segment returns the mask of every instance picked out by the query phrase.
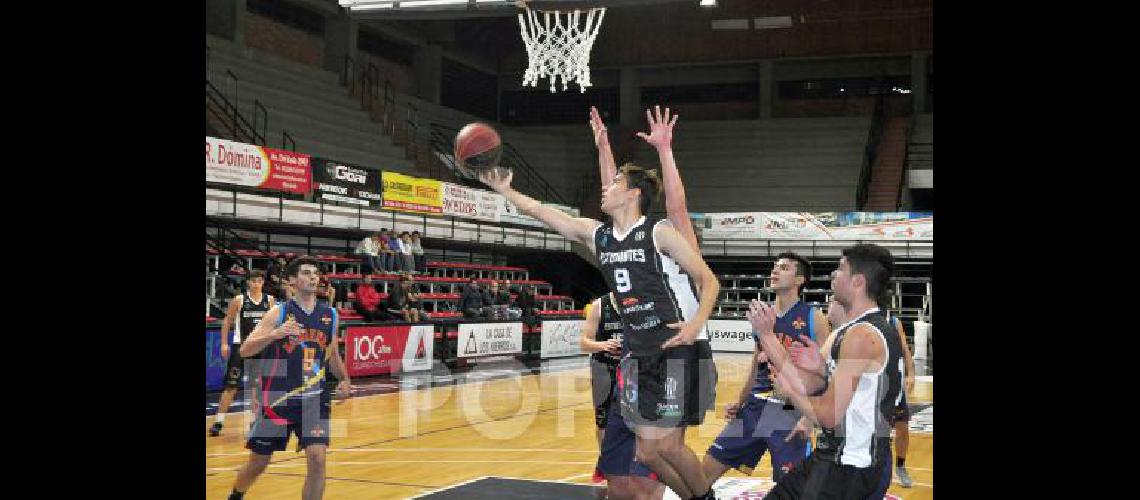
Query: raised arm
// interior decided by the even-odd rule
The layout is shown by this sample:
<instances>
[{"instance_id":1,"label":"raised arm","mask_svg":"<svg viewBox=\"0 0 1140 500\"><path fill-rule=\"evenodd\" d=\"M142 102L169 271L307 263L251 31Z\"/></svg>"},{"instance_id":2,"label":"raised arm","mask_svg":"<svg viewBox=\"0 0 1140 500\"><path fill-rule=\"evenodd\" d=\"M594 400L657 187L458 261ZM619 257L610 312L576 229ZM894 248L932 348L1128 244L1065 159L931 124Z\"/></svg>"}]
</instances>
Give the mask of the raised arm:
<instances>
[{"instance_id":1,"label":"raised arm","mask_svg":"<svg viewBox=\"0 0 1140 500\"><path fill-rule=\"evenodd\" d=\"M499 167L483 171L479 176L480 180L518 207L521 212L538 220L568 239L588 246L591 252L595 251L593 236L595 229L602 224L595 220L587 218L577 218L552 207L544 205L539 201L515 191L510 184L514 173L509 171L504 175Z\"/></svg>"},{"instance_id":2,"label":"raised arm","mask_svg":"<svg viewBox=\"0 0 1140 500\"><path fill-rule=\"evenodd\" d=\"M684 344L692 344L713 310L720 288L718 280L699 253L690 246L670 223L661 223L655 226L653 234L657 247L672 258L694 281L700 293L698 310L693 318L683 323L676 323L668 326L679 329L679 333L662 344L662 349Z\"/></svg>"},{"instance_id":3,"label":"raised arm","mask_svg":"<svg viewBox=\"0 0 1140 500\"><path fill-rule=\"evenodd\" d=\"M598 159L601 184L604 191L609 182L616 176L616 165L611 146L608 140L608 131L596 108L591 105L590 112L590 124L594 137L594 141L598 151Z\"/></svg>"},{"instance_id":4,"label":"raised arm","mask_svg":"<svg viewBox=\"0 0 1140 500\"><path fill-rule=\"evenodd\" d=\"M663 116L659 105L655 106L653 112L647 109L646 113L650 134L638 133L637 135L643 139L657 150L662 172L667 217L674 227L695 250L700 251L695 232L687 211L687 205L684 187L674 157L672 147L672 132L679 115L672 115L670 108L666 108Z\"/></svg>"},{"instance_id":5,"label":"raised arm","mask_svg":"<svg viewBox=\"0 0 1140 500\"><path fill-rule=\"evenodd\" d=\"M850 328L844 338L836 368L824 392L817 396L810 396L794 373L778 373L775 378L777 389L788 396L792 403L805 414L825 428L834 429L844 417L863 374L877 370L885 356L885 347L869 327L861 324Z\"/></svg>"}]
</instances>

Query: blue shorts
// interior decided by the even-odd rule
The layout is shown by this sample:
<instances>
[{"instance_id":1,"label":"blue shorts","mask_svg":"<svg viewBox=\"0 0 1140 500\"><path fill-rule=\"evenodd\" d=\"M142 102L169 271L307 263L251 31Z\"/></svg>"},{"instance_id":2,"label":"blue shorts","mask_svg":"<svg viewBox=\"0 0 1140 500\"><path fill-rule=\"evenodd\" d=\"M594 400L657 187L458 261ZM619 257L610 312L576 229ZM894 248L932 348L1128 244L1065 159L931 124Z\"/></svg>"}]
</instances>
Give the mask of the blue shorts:
<instances>
[{"instance_id":1,"label":"blue shorts","mask_svg":"<svg viewBox=\"0 0 1140 500\"><path fill-rule=\"evenodd\" d=\"M765 452L769 452L773 470L773 480L778 482L791 470L803 461L808 451L807 439L798 436L790 441L784 441L802 415L796 410L785 410L782 404L751 396L748 401L738 412L736 418L729 422L706 452L723 464L750 475Z\"/></svg>"},{"instance_id":2,"label":"blue shorts","mask_svg":"<svg viewBox=\"0 0 1140 500\"><path fill-rule=\"evenodd\" d=\"M618 404L610 404L608 408L608 416L599 458L596 467L604 476L639 476L659 480L657 474L635 458L636 442L636 436L623 417ZM616 398L618 393L615 388L610 397Z\"/></svg>"},{"instance_id":3,"label":"blue shorts","mask_svg":"<svg viewBox=\"0 0 1140 500\"><path fill-rule=\"evenodd\" d=\"M271 455L274 451L285 451L291 434L296 434L299 444L299 449L303 449L312 444L329 445L331 406L331 399L322 397L319 402L314 402L315 411L307 407L302 411L291 412L284 418L279 420L267 417L262 409L250 431L245 447L257 455Z\"/></svg>"}]
</instances>

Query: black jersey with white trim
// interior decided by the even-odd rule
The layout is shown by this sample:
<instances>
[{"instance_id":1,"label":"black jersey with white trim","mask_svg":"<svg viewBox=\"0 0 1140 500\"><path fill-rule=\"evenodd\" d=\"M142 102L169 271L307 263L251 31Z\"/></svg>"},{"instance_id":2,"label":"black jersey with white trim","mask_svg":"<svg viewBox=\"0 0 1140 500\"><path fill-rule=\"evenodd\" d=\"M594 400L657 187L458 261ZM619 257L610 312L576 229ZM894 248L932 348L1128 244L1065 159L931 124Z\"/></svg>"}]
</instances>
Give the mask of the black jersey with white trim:
<instances>
[{"instance_id":1,"label":"black jersey with white trim","mask_svg":"<svg viewBox=\"0 0 1140 500\"><path fill-rule=\"evenodd\" d=\"M237 329L235 333L236 343L242 343L247 339L263 316L270 308L272 296L268 294L262 294L261 302L254 302L248 293L242 293L242 304L238 314Z\"/></svg>"},{"instance_id":2,"label":"black jersey with white trim","mask_svg":"<svg viewBox=\"0 0 1140 500\"><path fill-rule=\"evenodd\" d=\"M904 360L898 334L891 323L877 306L841 326L833 333L836 337L826 359L829 379L834 373L846 333L855 325L862 324L870 326L886 348L886 361L876 373L862 373L843 418L834 429L823 429L820 433L816 452L823 458L842 465L850 465L861 468L876 465L881 448L890 446L891 417L902 396Z\"/></svg>"},{"instance_id":3,"label":"black jersey with white trim","mask_svg":"<svg viewBox=\"0 0 1140 500\"><path fill-rule=\"evenodd\" d=\"M617 301L626 336L635 355L659 353L660 344L680 331L665 326L669 324L686 321L694 317L699 307L695 284L672 258L661 251L652 234L657 225L668 220L661 219L650 222L643 215L625 234L618 234L611 221L599 226L594 231L595 248L601 271ZM707 339L707 332L703 324L697 338Z\"/></svg>"}]
</instances>

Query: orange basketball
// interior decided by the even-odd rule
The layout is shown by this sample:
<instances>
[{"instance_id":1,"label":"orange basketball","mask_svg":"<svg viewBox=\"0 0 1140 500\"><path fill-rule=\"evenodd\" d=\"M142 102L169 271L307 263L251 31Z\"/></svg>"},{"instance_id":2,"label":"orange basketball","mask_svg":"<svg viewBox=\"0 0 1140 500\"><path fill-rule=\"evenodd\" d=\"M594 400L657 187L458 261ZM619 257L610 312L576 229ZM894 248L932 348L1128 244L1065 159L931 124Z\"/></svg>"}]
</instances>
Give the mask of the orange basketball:
<instances>
[{"instance_id":1,"label":"orange basketball","mask_svg":"<svg viewBox=\"0 0 1140 500\"><path fill-rule=\"evenodd\" d=\"M497 131L488 124L476 122L465 125L458 133L455 139L455 159L457 168L466 178L477 178L480 171L499 166L502 147L501 139Z\"/></svg>"}]
</instances>

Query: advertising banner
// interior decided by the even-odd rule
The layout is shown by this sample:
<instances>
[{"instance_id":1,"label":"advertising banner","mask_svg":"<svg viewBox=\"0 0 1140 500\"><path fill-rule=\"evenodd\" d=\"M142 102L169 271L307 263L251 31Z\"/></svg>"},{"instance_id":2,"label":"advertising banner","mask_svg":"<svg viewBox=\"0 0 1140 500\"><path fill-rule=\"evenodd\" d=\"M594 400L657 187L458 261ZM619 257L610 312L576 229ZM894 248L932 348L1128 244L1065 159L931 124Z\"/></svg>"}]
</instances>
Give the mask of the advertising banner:
<instances>
[{"instance_id":1,"label":"advertising banner","mask_svg":"<svg viewBox=\"0 0 1140 500\"><path fill-rule=\"evenodd\" d=\"M207 182L228 184L301 194L307 193L311 186L310 156L302 154L220 139L207 136L205 145L206 177Z\"/></svg>"},{"instance_id":2,"label":"advertising banner","mask_svg":"<svg viewBox=\"0 0 1140 500\"><path fill-rule=\"evenodd\" d=\"M708 332L711 349L715 351L748 352L753 352L755 348L755 343L752 337L752 327L750 322L746 320L708 320L706 324Z\"/></svg>"},{"instance_id":3,"label":"advertising banner","mask_svg":"<svg viewBox=\"0 0 1140 500\"><path fill-rule=\"evenodd\" d=\"M382 174L382 201L383 207L401 211L416 213L427 213L442 214L442 192L441 181L430 179L423 179L384 170Z\"/></svg>"},{"instance_id":4,"label":"advertising banner","mask_svg":"<svg viewBox=\"0 0 1140 500\"><path fill-rule=\"evenodd\" d=\"M505 200L502 196L496 193L471 188L456 184L443 182L443 214L489 221L499 222L503 204Z\"/></svg>"},{"instance_id":5,"label":"advertising banner","mask_svg":"<svg viewBox=\"0 0 1140 500\"><path fill-rule=\"evenodd\" d=\"M225 369L227 365L227 360L221 356L221 338L220 329L214 328L205 330L206 338L206 390L210 391L222 389Z\"/></svg>"},{"instance_id":6,"label":"advertising banner","mask_svg":"<svg viewBox=\"0 0 1140 500\"><path fill-rule=\"evenodd\" d=\"M541 358L579 355L583 354L580 345L581 331L584 320L560 320L558 321L542 321L541 340Z\"/></svg>"},{"instance_id":7,"label":"advertising banner","mask_svg":"<svg viewBox=\"0 0 1140 500\"><path fill-rule=\"evenodd\" d=\"M783 239L806 240L933 240L933 214L928 212L833 212L811 213L779 212L748 212L744 213L715 213L705 214L702 234L704 239Z\"/></svg>"},{"instance_id":8,"label":"advertising banner","mask_svg":"<svg viewBox=\"0 0 1140 500\"><path fill-rule=\"evenodd\" d=\"M434 329L432 325L413 325L408 327L403 356L403 372L428 370L432 368L434 341Z\"/></svg>"},{"instance_id":9,"label":"advertising banner","mask_svg":"<svg viewBox=\"0 0 1140 500\"><path fill-rule=\"evenodd\" d=\"M408 334L409 326L402 325L398 326L368 326L348 327L344 329L347 372L351 376L371 375L398 372L401 368L405 344Z\"/></svg>"},{"instance_id":10,"label":"advertising banner","mask_svg":"<svg viewBox=\"0 0 1140 500\"><path fill-rule=\"evenodd\" d=\"M382 186L380 176L380 171L371 170L327 159L315 157L311 159L313 178L313 189L318 198L328 201L345 203L367 207L380 207L382 200Z\"/></svg>"},{"instance_id":11,"label":"advertising banner","mask_svg":"<svg viewBox=\"0 0 1140 500\"><path fill-rule=\"evenodd\" d=\"M521 353L522 349L522 322L513 323L494 323L460 324L458 332L458 351L457 356L461 358L466 357L506 354Z\"/></svg>"}]
</instances>

